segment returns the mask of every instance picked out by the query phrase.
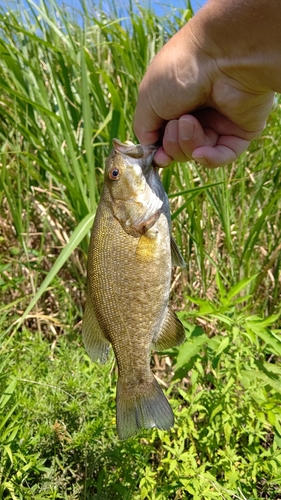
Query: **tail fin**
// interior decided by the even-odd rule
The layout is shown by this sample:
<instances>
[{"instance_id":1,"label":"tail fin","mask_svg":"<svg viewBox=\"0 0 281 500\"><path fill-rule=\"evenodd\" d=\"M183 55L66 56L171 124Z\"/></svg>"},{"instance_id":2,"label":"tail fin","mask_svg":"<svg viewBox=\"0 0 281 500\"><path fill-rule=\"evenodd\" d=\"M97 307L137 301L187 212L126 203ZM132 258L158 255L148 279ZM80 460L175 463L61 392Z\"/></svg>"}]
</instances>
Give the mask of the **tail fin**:
<instances>
[{"instance_id":1,"label":"tail fin","mask_svg":"<svg viewBox=\"0 0 281 500\"><path fill-rule=\"evenodd\" d=\"M117 431L120 439L126 439L136 434L142 429L148 429L154 427L165 430L170 429L174 424L174 417L173 412L161 388L153 376L150 384L146 386L145 391L139 391L133 394L127 389L123 381L119 377L117 384Z\"/></svg>"}]
</instances>

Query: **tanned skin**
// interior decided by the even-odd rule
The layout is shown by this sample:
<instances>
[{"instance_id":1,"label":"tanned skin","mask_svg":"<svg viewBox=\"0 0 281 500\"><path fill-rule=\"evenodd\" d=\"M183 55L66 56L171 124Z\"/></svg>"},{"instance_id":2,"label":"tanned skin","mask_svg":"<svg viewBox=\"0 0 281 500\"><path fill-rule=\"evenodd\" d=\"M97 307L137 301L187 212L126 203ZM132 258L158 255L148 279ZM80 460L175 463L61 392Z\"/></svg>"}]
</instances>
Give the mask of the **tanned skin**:
<instances>
[{"instance_id":1,"label":"tanned skin","mask_svg":"<svg viewBox=\"0 0 281 500\"><path fill-rule=\"evenodd\" d=\"M218 167L234 161L263 130L273 102L275 92L281 92L281 31L280 27L281 11L281 0L209 0L183 28L170 39L152 61L140 85L134 124L135 132L141 144L147 145L162 141L162 146L157 152L154 159L159 166L168 166L173 160L183 162L193 158L199 163L211 167Z\"/></svg>"}]
</instances>

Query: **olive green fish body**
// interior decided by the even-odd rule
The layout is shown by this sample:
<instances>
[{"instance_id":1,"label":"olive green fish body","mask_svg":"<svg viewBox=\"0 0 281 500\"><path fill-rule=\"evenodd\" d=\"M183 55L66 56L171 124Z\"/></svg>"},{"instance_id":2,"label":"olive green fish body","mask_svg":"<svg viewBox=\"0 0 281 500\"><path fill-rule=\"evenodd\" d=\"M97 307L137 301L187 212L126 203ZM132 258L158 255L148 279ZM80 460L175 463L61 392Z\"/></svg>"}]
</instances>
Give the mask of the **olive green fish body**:
<instances>
[{"instance_id":1,"label":"olive green fish body","mask_svg":"<svg viewBox=\"0 0 281 500\"><path fill-rule=\"evenodd\" d=\"M152 345L159 349L173 346L182 342L184 338L183 326L168 306L172 264L170 237L170 217L168 201L157 172L151 165L155 150L149 148L145 151L135 146L128 151L128 146L115 141L115 149L108 160L105 175L105 184L93 227L89 252L88 269L88 295L83 324L83 336L85 345L92 359L106 360L109 344L113 347L118 366L117 403L117 426L119 437L126 438L135 434L141 428L157 427L168 430L173 424L173 414L169 404L150 369L150 351ZM141 155L136 158L130 155Z\"/></svg>"}]
</instances>

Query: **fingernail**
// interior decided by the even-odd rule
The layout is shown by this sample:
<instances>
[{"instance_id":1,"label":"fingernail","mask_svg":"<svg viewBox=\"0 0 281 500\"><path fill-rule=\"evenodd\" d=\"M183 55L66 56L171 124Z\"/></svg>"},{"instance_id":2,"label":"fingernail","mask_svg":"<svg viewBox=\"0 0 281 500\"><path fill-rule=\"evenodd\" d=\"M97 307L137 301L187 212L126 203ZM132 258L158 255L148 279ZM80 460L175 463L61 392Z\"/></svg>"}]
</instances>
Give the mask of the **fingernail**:
<instances>
[{"instance_id":1,"label":"fingernail","mask_svg":"<svg viewBox=\"0 0 281 500\"><path fill-rule=\"evenodd\" d=\"M179 120L180 126L180 135L183 140L188 140L192 138L194 134L194 123L189 120L182 118Z\"/></svg>"},{"instance_id":2,"label":"fingernail","mask_svg":"<svg viewBox=\"0 0 281 500\"><path fill-rule=\"evenodd\" d=\"M164 151L162 147L160 147L156 153L154 159L156 166L163 167L168 167L172 160L171 159Z\"/></svg>"},{"instance_id":3,"label":"fingernail","mask_svg":"<svg viewBox=\"0 0 281 500\"><path fill-rule=\"evenodd\" d=\"M169 141L178 142L178 120L170 120L167 124L165 130L165 135L166 137Z\"/></svg>"},{"instance_id":4,"label":"fingernail","mask_svg":"<svg viewBox=\"0 0 281 500\"><path fill-rule=\"evenodd\" d=\"M157 161L159 160L155 161L156 166L161 168L162 166L163 168L168 166L170 165L170 161L164 160Z\"/></svg>"},{"instance_id":5,"label":"fingernail","mask_svg":"<svg viewBox=\"0 0 281 500\"><path fill-rule=\"evenodd\" d=\"M200 156L192 155L192 158L197 162L203 165L208 165L209 163L209 162L204 156Z\"/></svg>"}]
</instances>

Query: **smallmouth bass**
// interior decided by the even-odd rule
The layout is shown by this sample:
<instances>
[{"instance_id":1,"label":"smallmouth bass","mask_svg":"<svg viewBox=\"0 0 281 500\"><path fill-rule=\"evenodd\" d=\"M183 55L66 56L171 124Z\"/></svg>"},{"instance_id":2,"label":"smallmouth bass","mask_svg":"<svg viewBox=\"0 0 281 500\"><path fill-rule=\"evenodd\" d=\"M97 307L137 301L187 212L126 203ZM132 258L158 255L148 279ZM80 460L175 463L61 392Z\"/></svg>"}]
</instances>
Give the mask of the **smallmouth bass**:
<instances>
[{"instance_id":1,"label":"smallmouth bass","mask_svg":"<svg viewBox=\"0 0 281 500\"><path fill-rule=\"evenodd\" d=\"M171 277L172 263L185 268L185 263L175 242L171 236L171 223L169 203L157 170L153 165L153 159L157 147L125 144L114 138L113 149L106 162L103 189L93 225L88 257L88 271L87 298L82 327L82 335L87 352L93 361L106 362L110 344L113 348L118 367L117 396L117 431L120 439L126 439L136 434L141 429L155 427L166 430L173 426L174 418L172 410L163 392L150 369L150 355L151 347L157 350L167 349L182 343L185 338L184 327L173 311L168 306Z\"/></svg>"}]
</instances>

